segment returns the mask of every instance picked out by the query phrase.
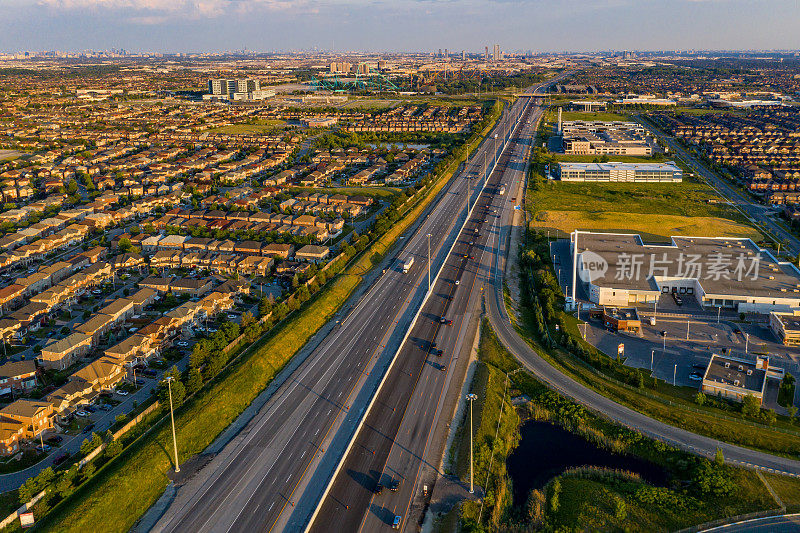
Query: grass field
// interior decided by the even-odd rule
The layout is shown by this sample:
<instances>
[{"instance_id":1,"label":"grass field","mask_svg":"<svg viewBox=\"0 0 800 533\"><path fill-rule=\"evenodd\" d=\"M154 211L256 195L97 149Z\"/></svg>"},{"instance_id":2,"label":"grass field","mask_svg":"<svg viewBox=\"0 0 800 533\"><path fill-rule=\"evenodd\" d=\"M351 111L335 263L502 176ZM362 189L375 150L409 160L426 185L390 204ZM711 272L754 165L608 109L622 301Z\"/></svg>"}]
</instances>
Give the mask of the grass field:
<instances>
[{"instance_id":1,"label":"grass field","mask_svg":"<svg viewBox=\"0 0 800 533\"><path fill-rule=\"evenodd\" d=\"M630 162L647 163L660 162L675 159L666 156L663 154L655 154L655 157L645 156L619 156L621 155L608 156L610 161L619 162ZM554 153L554 156L557 161L572 162L593 162L598 159L599 156L595 155L579 155Z\"/></svg>"},{"instance_id":2,"label":"grass field","mask_svg":"<svg viewBox=\"0 0 800 533\"><path fill-rule=\"evenodd\" d=\"M764 473L763 476L785 505L788 513L800 512L800 480L784 476L774 474Z\"/></svg>"},{"instance_id":3,"label":"grass field","mask_svg":"<svg viewBox=\"0 0 800 533\"><path fill-rule=\"evenodd\" d=\"M630 114L625 114L599 111L597 112L569 111L564 110L562 113L562 121L575 120L598 121L630 121ZM555 111L552 118L557 121L557 111Z\"/></svg>"},{"instance_id":4,"label":"grass field","mask_svg":"<svg viewBox=\"0 0 800 533\"><path fill-rule=\"evenodd\" d=\"M751 227L727 219L712 217L689 217L678 215L664 215L623 212L548 211L539 211L531 224L535 228L555 231L554 235L565 237L573 230L600 231L614 233L641 233L646 240L667 242L670 236L682 235L704 237L747 237L756 241L760 240L761 235Z\"/></svg>"}]
</instances>

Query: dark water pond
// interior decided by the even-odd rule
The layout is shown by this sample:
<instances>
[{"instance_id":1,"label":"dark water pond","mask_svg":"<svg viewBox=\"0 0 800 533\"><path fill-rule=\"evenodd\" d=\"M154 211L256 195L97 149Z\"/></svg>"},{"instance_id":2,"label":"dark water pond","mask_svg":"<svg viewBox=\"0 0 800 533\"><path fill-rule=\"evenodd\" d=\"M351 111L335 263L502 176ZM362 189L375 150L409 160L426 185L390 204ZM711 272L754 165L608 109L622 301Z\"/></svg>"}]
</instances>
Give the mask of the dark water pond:
<instances>
[{"instance_id":1,"label":"dark water pond","mask_svg":"<svg viewBox=\"0 0 800 533\"><path fill-rule=\"evenodd\" d=\"M507 459L508 472L513 481L513 501L516 506L525 504L530 490L542 488L553 477L572 467L593 466L625 470L639 474L642 479L656 485L666 485L668 480L666 472L659 466L638 457L618 454L598 447L578 436L548 422L536 421L527 421L520 427L521 437L519 445Z\"/></svg>"}]
</instances>

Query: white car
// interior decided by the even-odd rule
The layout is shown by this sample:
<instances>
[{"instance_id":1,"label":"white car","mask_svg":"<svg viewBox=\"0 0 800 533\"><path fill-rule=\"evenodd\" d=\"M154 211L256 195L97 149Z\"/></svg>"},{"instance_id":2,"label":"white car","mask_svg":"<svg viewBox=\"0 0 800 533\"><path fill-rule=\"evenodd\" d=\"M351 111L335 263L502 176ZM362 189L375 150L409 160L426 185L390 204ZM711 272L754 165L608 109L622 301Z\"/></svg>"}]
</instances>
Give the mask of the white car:
<instances>
[{"instance_id":1,"label":"white car","mask_svg":"<svg viewBox=\"0 0 800 533\"><path fill-rule=\"evenodd\" d=\"M185 347L189 346L189 343L185 341L179 341L175 344L180 347Z\"/></svg>"},{"instance_id":2,"label":"white car","mask_svg":"<svg viewBox=\"0 0 800 533\"><path fill-rule=\"evenodd\" d=\"M459 285L460 284L460 280L456 280L455 283L455 285Z\"/></svg>"},{"instance_id":3,"label":"white car","mask_svg":"<svg viewBox=\"0 0 800 533\"><path fill-rule=\"evenodd\" d=\"M85 411L81 410L75 412L75 415L79 417L87 417L88 415L89 414Z\"/></svg>"},{"instance_id":4,"label":"white car","mask_svg":"<svg viewBox=\"0 0 800 533\"><path fill-rule=\"evenodd\" d=\"M234 320L238 317L237 316L232 314L228 314L227 317L230 320Z\"/></svg>"},{"instance_id":5,"label":"white car","mask_svg":"<svg viewBox=\"0 0 800 533\"><path fill-rule=\"evenodd\" d=\"M129 395L129 392L122 390L117 390L116 393L121 396L125 396Z\"/></svg>"}]
</instances>

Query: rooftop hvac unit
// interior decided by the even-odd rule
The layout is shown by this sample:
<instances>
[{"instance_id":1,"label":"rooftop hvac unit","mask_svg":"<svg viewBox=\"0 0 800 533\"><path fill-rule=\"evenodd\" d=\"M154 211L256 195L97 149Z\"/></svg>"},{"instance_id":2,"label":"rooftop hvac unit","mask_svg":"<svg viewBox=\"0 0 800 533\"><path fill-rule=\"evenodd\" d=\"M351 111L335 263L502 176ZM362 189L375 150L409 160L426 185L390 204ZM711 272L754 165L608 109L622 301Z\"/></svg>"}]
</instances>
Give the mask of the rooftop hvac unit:
<instances>
[{"instance_id":1,"label":"rooftop hvac unit","mask_svg":"<svg viewBox=\"0 0 800 533\"><path fill-rule=\"evenodd\" d=\"M737 379L738 380L734 380L734 384L735 386L739 386L740 385L740 381Z\"/></svg>"},{"instance_id":2,"label":"rooftop hvac unit","mask_svg":"<svg viewBox=\"0 0 800 533\"><path fill-rule=\"evenodd\" d=\"M775 277L771 275L767 278L770 280L774 280L775 278Z\"/></svg>"},{"instance_id":3,"label":"rooftop hvac unit","mask_svg":"<svg viewBox=\"0 0 800 533\"><path fill-rule=\"evenodd\" d=\"M787 292L787 289L785 288L780 288L780 291L783 292Z\"/></svg>"},{"instance_id":4,"label":"rooftop hvac unit","mask_svg":"<svg viewBox=\"0 0 800 533\"><path fill-rule=\"evenodd\" d=\"M744 369L743 365L739 364L741 365L738 365L738 369L740 372L744 370Z\"/></svg>"},{"instance_id":5,"label":"rooftop hvac unit","mask_svg":"<svg viewBox=\"0 0 800 533\"><path fill-rule=\"evenodd\" d=\"M725 362L724 365L725 368L730 368L730 362Z\"/></svg>"},{"instance_id":6,"label":"rooftop hvac unit","mask_svg":"<svg viewBox=\"0 0 800 533\"><path fill-rule=\"evenodd\" d=\"M747 375L749 376L752 375L753 371L752 369L748 369L747 371Z\"/></svg>"}]
</instances>

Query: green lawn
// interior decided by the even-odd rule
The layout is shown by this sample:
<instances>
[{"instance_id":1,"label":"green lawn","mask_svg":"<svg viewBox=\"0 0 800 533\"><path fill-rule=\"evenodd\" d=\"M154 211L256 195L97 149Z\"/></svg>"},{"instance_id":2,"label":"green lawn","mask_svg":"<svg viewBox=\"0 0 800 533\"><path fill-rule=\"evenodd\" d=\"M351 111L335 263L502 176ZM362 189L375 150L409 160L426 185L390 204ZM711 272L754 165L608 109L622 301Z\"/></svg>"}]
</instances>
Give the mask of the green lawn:
<instances>
[{"instance_id":1,"label":"green lawn","mask_svg":"<svg viewBox=\"0 0 800 533\"><path fill-rule=\"evenodd\" d=\"M562 120L565 121L577 120L594 121L630 121L630 115L618 113L599 111L595 112L573 111L562 110ZM554 119L557 120L557 109L554 113Z\"/></svg>"},{"instance_id":2,"label":"green lawn","mask_svg":"<svg viewBox=\"0 0 800 533\"><path fill-rule=\"evenodd\" d=\"M765 473L763 475L769 484L783 502L787 509L788 513L800 512L800 479L773 474Z\"/></svg>"}]
</instances>

